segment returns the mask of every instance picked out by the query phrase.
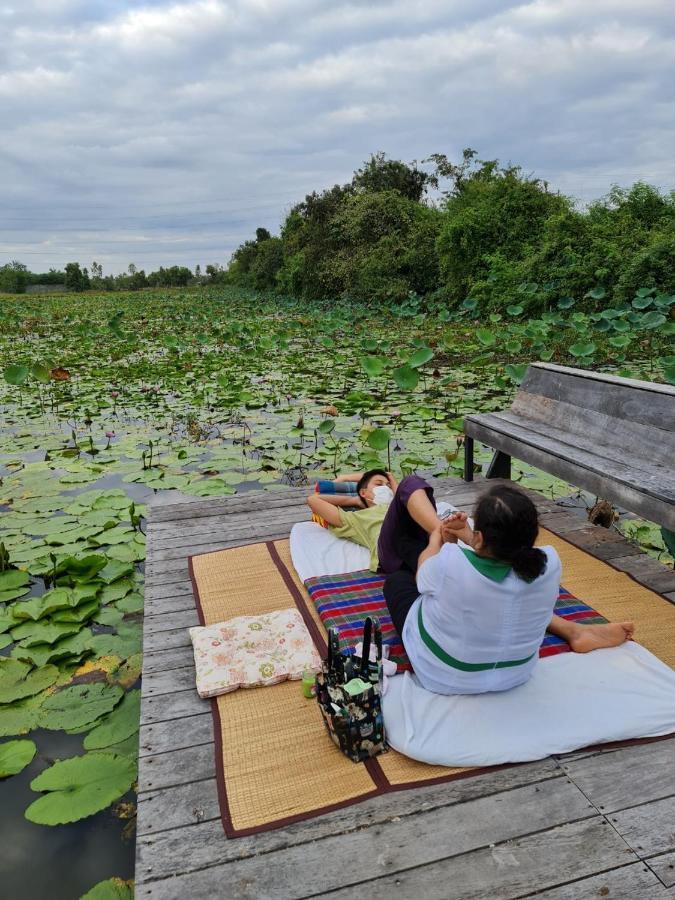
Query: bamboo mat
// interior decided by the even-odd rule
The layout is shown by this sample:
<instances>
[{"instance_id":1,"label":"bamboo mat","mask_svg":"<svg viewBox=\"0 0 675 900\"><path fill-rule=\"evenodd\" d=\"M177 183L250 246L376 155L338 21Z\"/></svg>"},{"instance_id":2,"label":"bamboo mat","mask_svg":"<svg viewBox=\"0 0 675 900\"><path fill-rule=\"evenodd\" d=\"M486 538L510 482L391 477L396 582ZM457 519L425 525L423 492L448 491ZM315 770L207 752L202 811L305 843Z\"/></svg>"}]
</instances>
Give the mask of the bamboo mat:
<instances>
[{"instance_id":1,"label":"bamboo mat","mask_svg":"<svg viewBox=\"0 0 675 900\"><path fill-rule=\"evenodd\" d=\"M212 699L220 807L226 835L233 837L275 828L358 802L378 793L480 774L486 769L454 768L422 764L392 750L360 766L343 756L327 737L316 703L304 698L298 683L287 681L273 687L240 690ZM297 605L321 653L325 654L325 631L311 601L292 566L287 539L192 556L189 563L201 624L213 624L236 616L280 610ZM562 559L564 588L612 621L634 620L640 642L669 666L675 666L675 606L629 577L543 528L538 542L554 546Z\"/></svg>"}]
</instances>

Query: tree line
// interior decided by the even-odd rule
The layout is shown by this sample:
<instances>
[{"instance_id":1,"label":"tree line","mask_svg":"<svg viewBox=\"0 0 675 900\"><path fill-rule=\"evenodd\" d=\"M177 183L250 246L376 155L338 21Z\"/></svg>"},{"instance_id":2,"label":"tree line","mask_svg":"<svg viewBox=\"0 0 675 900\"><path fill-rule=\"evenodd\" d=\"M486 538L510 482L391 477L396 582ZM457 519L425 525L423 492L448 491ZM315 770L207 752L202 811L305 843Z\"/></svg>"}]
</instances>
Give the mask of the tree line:
<instances>
[{"instance_id":1,"label":"tree line","mask_svg":"<svg viewBox=\"0 0 675 900\"><path fill-rule=\"evenodd\" d=\"M469 300L488 312L514 302L536 311L564 298L609 297L618 302L632 299L636 288L653 287L660 292L675 293L675 191L665 193L641 181L628 188L615 186L604 196L581 210L572 198L551 190L547 182L524 172L521 167L477 158L476 151L467 147L458 163L441 154L407 164L378 152L353 173L352 181L310 194L290 209L277 236L262 228L236 249L226 269L217 264L195 269L175 265L147 274L132 264L124 274L106 275L96 261L87 269L72 261L61 271L34 274L18 261L0 267L0 291L22 293L31 284L61 284L69 290L126 290L223 282L307 300L342 299L379 303L404 303L424 298L449 310Z\"/></svg>"},{"instance_id":2,"label":"tree line","mask_svg":"<svg viewBox=\"0 0 675 900\"><path fill-rule=\"evenodd\" d=\"M580 210L573 199L551 190L548 184L513 165L503 166L496 160L479 160L475 151L467 148L458 164L437 153L419 165L386 158L383 153L374 154L348 183L310 194L290 210L277 237L262 229L236 249L225 276L232 283L307 299L336 298L399 303L413 295L429 298L450 309L471 298L488 311L517 301L538 310L564 297L583 298L591 291L622 301L632 298L637 287L654 287L659 291L675 293L675 192L665 193L641 181L628 188L613 186L607 195Z\"/></svg>"}]
</instances>

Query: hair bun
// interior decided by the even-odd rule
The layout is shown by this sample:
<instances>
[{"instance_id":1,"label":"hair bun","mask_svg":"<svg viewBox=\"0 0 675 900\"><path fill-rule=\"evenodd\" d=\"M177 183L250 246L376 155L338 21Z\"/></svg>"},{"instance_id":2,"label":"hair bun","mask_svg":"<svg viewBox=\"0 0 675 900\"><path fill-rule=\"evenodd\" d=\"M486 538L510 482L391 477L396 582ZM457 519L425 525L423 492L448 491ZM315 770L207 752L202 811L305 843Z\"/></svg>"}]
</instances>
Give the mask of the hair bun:
<instances>
[{"instance_id":1,"label":"hair bun","mask_svg":"<svg viewBox=\"0 0 675 900\"><path fill-rule=\"evenodd\" d=\"M544 573L547 563L547 558L545 553L538 548L531 546L522 546L515 551L512 556L511 561L514 572L521 578L526 581L532 581Z\"/></svg>"}]
</instances>

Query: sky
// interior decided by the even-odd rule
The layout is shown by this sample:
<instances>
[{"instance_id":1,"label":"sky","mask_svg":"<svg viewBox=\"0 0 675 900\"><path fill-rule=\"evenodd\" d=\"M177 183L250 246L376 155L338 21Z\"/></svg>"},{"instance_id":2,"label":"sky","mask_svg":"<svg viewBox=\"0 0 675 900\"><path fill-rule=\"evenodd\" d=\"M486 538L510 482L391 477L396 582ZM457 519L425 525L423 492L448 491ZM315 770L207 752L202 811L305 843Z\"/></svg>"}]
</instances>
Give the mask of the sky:
<instances>
[{"instance_id":1,"label":"sky","mask_svg":"<svg viewBox=\"0 0 675 900\"><path fill-rule=\"evenodd\" d=\"M15 258L34 271L62 268L67 261L102 263L105 273L125 271L130 262L150 272L162 265L226 264L233 250L261 225L276 233L290 207L310 192L344 182L376 150L409 162L440 152L459 160L463 147L474 147L480 158L515 163L583 203L605 194L613 183L628 185L640 178L670 191L675 185L675 24L671 0L555 0L516 3L484 0L196 0L189 2L123 0L0 0L0 265Z\"/></svg>"}]
</instances>

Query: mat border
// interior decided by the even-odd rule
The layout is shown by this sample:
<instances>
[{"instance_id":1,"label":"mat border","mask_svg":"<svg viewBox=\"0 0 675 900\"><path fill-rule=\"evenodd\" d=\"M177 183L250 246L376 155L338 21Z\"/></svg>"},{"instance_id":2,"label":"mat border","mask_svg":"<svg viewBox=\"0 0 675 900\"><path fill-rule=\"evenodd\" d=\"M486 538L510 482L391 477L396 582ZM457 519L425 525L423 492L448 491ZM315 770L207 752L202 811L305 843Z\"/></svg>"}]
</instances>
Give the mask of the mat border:
<instances>
[{"instance_id":1,"label":"mat border","mask_svg":"<svg viewBox=\"0 0 675 900\"><path fill-rule=\"evenodd\" d=\"M214 735L216 779L222 825L227 838L232 839L269 831L345 808L382 794L436 785L524 765L529 763L506 763L480 767L472 767L464 771L422 780L416 780L394 784L389 782L376 757L363 763L375 785L373 790L350 799L291 816L275 819L262 825L239 829L235 828L232 821L225 782L223 762L222 727L217 698L213 697L210 701L214 727ZM327 651L327 644L324 636L309 611L306 602L287 567L276 550L275 542L289 538L278 538L273 540L255 541L235 547L188 556L188 569L198 616L201 626L206 625L193 565L193 558L240 549L245 546L265 546L275 566L291 595L315 644L323 656ZM570 752L588 752L596 750L611 750L675 739L675 732L671 734L589 745ZM612 565L611 560L602 560L546 526L540 526L573 548L623 574L667 603L674 605L664 594L652 588L632 574Z\"/></svg>"}]
</instances>

